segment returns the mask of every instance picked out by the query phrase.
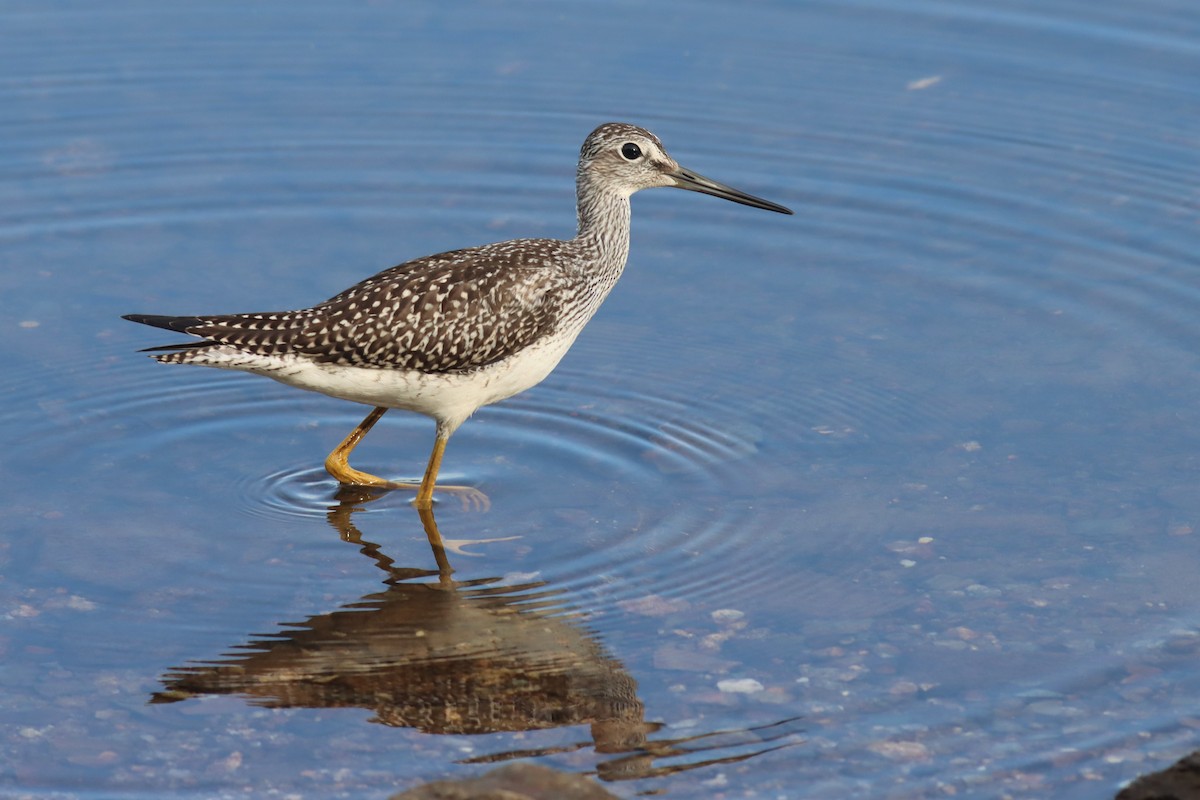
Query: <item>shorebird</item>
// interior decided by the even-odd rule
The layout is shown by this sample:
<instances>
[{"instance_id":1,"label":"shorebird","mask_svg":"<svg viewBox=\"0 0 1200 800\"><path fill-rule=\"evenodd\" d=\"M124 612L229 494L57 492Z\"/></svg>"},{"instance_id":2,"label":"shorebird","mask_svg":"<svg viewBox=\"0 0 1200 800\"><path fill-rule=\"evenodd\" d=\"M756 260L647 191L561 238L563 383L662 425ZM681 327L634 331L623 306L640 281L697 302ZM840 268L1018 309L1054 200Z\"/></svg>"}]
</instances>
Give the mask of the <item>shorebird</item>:
<instances>
[{"instance_id":1,"label":"shorebird","mask_svg":"<svg viewBox=\"0 0 1200 800\"><path fill-rule=\"evenodd\" d=\"M191 316L126 315L124 319L197 337L201 340L146 349L156 361L252 372L292 386L375 407L327 457L324 468L341 484L417 490L416 506L429 509L447 440L474 411L534 387L552 371L617 282L628 259L632 195L643 188L672 187L703 193L745 205L790 215L790 209L716 182L678 165L653 133L627 123L604 123L583 142L576 174L578 231L573 239L518 239L426 256L385 270L312 307L292 311ZM436 439L420 483L396 483L352 468L348 456L381 417L391 407L420 413L436 420ZM442 486L438 490L461 493L486 505L486 497L472 487Z\"/></svg>"}]
</instances>

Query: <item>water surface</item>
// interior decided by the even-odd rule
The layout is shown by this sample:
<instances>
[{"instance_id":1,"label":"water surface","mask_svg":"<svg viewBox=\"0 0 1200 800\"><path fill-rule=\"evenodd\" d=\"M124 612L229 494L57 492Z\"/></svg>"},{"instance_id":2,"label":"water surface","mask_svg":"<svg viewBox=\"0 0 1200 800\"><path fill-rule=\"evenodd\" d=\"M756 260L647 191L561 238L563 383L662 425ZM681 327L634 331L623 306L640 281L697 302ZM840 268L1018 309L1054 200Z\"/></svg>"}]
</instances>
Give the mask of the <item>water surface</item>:
<instances>
[{"instance_id":1,"label":"water surface","mask_svg":"<svg viewBox=\"0 0 1200 800\"><path fill-rule=\"evenodd\" d=\"M179 8L141 3L13 5L0 25L0 309L3 477L0 788L20 797L378 797L517 756L600 777L621 797L1101 797L1197 748L1200 435L1197 148L1200 30L1186 3L1055 3L844 3L612 5L257 4L243 8ZM134 351L171 338L121 321L119 314L264 311L310 304L404 258L510 237L571 235L574 161L584 135L611 118L649 126L685 166L796 209L790 219L679 191L638 194L629 271L560 368L537 390L480 412L451 441L442 477L485 490L490 511L437 506L455 582L439 580L423 522L402 495L342 501L319 464L366 410L250 376L157 366ZM432 441L432 422L393 411L356 453L361 469L417 477ZM472 692L429 688L446 675L464 675Z\"/></svg>"}]
</instances>

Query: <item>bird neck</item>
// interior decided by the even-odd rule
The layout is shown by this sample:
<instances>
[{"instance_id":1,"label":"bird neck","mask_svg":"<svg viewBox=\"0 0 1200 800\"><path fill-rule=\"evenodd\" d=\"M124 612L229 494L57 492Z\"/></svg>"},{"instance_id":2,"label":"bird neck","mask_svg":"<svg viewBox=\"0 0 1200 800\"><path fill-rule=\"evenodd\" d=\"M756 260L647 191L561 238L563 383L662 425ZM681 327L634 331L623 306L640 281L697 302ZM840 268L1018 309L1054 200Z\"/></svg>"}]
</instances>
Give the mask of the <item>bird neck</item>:
<instances>
[{"instance_id":1,"label":"bird neck","mask_svg":"<svg viewBox=\"0 0 1200 800\"><path fill-rule=\"evenodd\" d=\"M612 272L611 281L615 281L624 267L629 251L631 211L629 197L616 192L600 190L582 179L578 185L577 197L578 231L576 241L592 252L606 273Z\"/></svg>"}]
</instances>

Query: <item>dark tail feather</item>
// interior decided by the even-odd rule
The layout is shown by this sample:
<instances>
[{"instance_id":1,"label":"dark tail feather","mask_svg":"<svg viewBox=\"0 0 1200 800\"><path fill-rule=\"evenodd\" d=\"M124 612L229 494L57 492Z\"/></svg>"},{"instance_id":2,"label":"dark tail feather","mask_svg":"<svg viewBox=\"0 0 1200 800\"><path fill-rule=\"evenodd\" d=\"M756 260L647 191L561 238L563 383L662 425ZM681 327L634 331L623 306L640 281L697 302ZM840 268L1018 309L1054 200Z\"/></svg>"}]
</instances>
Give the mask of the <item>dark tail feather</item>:
<instances>
[{"instance_id":1,"label":"dark tail feather","mask_svg":"<svg viewBox=\"0 0 1200 800\"><path fill-rule=\"evenodd\" d=\"M124 319L158 328L184 333L188 333L190 328L201 325L203 321L200 317L188 316L169 316L159 315L129 314L122 317Z\"/></svg>"},{"instance_id":2,"label":"dark tail feather","mask_svg":"<svg viewBox=\"0 0 1200 800\"><path fill-rule=\"evenodd\" d=\"M191 334L191 329L204 323L200 317L130 314L122 316L124 319L158 328L186 334ZM154 353L197 350L216 345L217 342L204 340L178 344L159 346L144 349L139 352Z\"/></svg>"},{"instance_id":3,"label":"dark tail feather","mask_svg":"<svg viewBox=\"0 0 1200 800\"><path fill-rule=\"evenodd\" d=\"M150 353L171 351L190 350L202 349L207 347L216 346L218 342L208 341L202 341L185 343L152 347L139 350L138 352Z\"/></svg>"}]
</instances>

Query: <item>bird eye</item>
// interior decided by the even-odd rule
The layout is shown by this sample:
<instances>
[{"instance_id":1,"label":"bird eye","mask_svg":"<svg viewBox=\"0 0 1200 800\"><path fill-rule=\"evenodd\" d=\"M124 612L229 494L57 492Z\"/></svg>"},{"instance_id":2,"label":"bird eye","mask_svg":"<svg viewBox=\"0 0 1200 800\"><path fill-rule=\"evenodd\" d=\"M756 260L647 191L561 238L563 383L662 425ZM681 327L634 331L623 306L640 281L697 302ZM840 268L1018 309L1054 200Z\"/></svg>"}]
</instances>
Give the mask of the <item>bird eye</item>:
<instances>
[{"instance_id":1,"label":"bird eye","mask_svg":"<svg viewBox=\"0 0 1200 800\"><path fill-rule=\"evenodd\" d=\"M635 143L630 142L624 144L621 149L622 155L628 160L632 161L636 160L642 156L642 151Z\"/></svg>"}]
</instances>

